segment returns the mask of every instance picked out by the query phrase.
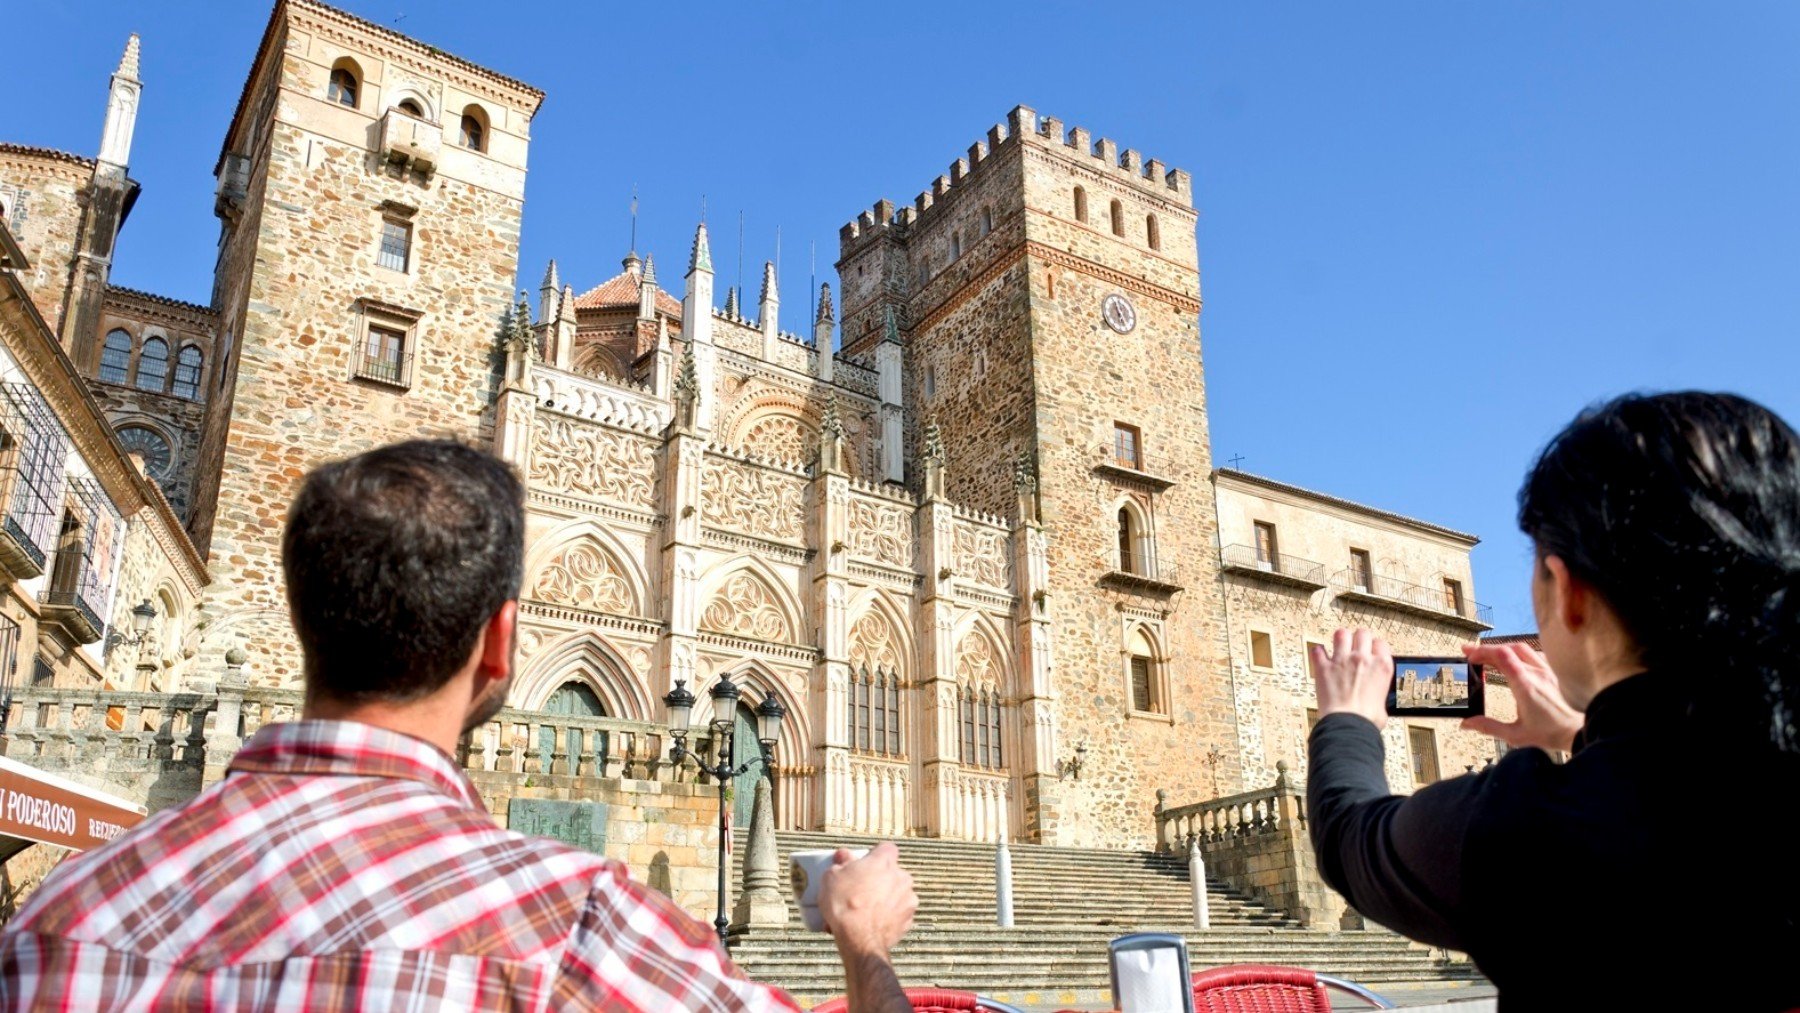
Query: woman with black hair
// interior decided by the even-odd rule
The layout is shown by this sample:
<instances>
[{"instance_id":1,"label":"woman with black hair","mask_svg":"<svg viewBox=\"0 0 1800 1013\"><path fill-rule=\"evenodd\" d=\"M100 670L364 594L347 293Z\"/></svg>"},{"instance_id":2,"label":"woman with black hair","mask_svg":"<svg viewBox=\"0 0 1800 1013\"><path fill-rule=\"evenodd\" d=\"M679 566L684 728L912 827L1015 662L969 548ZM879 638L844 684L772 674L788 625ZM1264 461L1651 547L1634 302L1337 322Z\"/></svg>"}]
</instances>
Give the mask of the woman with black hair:
<instances>
[{"instance_id":1,"label":"woman with black hair","mask_svg":"<svg viewBox=\"0 0 1800 1013\"><path fill-rule=\"evenodd\" d=\"M1772 411L1740 397L1702 392L1623 397L1583 413L1547 445L1520 492L1520 525L1536 546L1532 596L1543 653L1518 644L1466 648L1469 659L1504 675L1517 702L1517 721L1470 718L1464 727L1496 736L1513 748L1494 767L1399 797L1387 789L1381 736L1392 664L1387 645L1367 631L1339 631L1331 648L1313 647L1320 718L1311 736L1308 799L1311 832L1323 877L1367 917L1426 943L1468 952L1511 1010L1653 1008L1744 1011L1800 1009L1800 873L1792 827L1800 786L1800 436Z\"/></svg>"}]
</instances>

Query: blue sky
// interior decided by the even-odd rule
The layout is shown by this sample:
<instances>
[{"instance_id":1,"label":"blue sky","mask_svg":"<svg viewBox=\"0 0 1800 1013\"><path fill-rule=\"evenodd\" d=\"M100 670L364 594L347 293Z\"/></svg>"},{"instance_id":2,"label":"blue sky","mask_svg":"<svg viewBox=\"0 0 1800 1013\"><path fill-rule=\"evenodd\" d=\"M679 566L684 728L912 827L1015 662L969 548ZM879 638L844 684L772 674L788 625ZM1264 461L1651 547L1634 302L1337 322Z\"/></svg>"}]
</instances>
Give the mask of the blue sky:
<instances>
[{"instance_id":1,"label":"blue sky","mask_svg":"<svg viewBox=\"0 0 1800 1013\"><path fill-rule=\"evenodd\" d=\"M746 215L745 278L752 291L781 226L788 326L804 312L809 243L827 275L839 225L883 195L905 202L1020 101L1195 173L1204 309L1202 323L1217 460L1479 534L1475 597L1493 604L1502 630L1529 629L1528 547L1513 526L1515 489L1536 448L1584 403L1625 390L1694 386L1737 390L1800 417L1800 5L1777 2L1433 2L1118 4L511 4L353 0L351 10L414 35L541 87L550 94L534 127L521 274L533 289L550 255L580 288L613 274L626 248L631 187L642 195L639 248L656 253L671 289L705 193L723 289L736 275L736 213ZM210 169L268 10L263 3L17 2L7 5L7 37L56 43L9 46L6 78L31 99L0 105L0 138L91 153L98 143L107 77L129 30L143 33L145 94L132 167L145 189L126 232L116 281L204 302L216 238Z\"/></svg>"}]
</instances>

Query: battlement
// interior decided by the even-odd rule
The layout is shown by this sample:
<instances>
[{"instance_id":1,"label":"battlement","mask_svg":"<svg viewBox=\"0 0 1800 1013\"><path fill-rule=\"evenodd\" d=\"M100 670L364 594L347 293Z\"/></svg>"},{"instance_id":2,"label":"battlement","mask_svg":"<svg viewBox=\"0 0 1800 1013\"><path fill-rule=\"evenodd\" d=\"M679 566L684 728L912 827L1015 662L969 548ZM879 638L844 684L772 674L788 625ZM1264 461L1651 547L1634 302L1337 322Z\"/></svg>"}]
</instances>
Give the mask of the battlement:
<instances>
[{"instance_id":1,"label":"battlement","mask_svg":"<svg viewBox=\"0 0 1800 1013\"><path fill-rule=\"evenodd\" d=\"M902 235L974 174L1006 144L1018 139L1079 157L1091 167L1158 198L1192 206L1192 175L1127 147L1121 150L1116 142L1106 137L1095 139L1086 128L1065 125L1055 117L1041 116L1022 104L1011 109L1005 122L990 127L985 138L971 145L965 157L960 157L907 207L898 207L884 197L840 228L840 242L846 253L852 248L896 229Z\"/></svg>"}]
</instances>

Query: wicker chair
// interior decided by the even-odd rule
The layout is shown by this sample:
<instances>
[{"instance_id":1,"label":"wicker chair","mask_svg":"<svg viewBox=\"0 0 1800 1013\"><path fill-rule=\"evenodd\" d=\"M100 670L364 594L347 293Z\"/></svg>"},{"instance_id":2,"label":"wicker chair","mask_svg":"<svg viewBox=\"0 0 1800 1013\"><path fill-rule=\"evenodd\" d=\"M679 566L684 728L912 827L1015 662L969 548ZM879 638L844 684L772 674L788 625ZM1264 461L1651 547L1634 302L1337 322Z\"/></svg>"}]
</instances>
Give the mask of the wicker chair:
<instances>
[{"instance_id":1,"label":"wicker chair","mask_svg":"<svg viewBox=\"0 0 1800 1013\"><path fill-rule=\"evenodd\" d=\"M1014 1007L969 991L935 988L907 988L905 993L915 1013L958 1013L963 1010L978 1013L1021 1013ZM813 1013L848 1013L847 997L827 1001L813 1008Z\"/></svg>"},{"instance_id":2,"label":"wicker chair","mask_svg":"<svg viewBox=\"0 0 1800 1013\"><path fill-rule=\"evenodd\" d=\"M1332 1008L1328 989L1334 988L1355 996L1378 1009L1394 1009L1394 1004L1383 997L1351 982L1318 974L1310 970L1272 965L1239 964L1216 968L1194 975L1192 985L1196 1013L1328 1013Z\"/></svg>"}]
</instances>

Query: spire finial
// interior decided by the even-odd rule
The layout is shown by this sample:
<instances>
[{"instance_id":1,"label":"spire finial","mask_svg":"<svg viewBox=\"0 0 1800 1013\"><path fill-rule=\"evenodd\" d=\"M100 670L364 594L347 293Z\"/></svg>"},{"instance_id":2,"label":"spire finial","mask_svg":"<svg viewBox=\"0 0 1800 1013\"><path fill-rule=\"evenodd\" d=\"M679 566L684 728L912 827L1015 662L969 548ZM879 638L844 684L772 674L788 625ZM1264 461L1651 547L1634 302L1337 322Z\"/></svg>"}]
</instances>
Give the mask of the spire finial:
<instances>
[{"instance_id":1,"label":"spire finial","mask_svg":"<svg viewBox=\"0 0 1800 1013\"><path fill-rule=\"evenodd\" d=\"M1037 476L1032 456L1029 450L1021 450L1016 459L1013 479L1015 492L1021 495L1033 493L1037 490Z\"/></svg>"},{"instance_id":2,"label":"spire finial","mask_svg":"<svg viewBox=\"0 0 1800 1013\"><path fill-rule=\"evenodd\" d=\"M571 285L564 285L558 309L558 320L565 319L571 321L576 321L575 293Z\"/></svg>"},{"instance_id":3,"label":"spire finial","mask_svg":"<svg viewBox=\"0 0 1800 1013\"><path fill-rule=\"evenodd\" d=\"M844 431L835 392L828 394L821 423L821 431L830 438L837 439L843 438Z\"/></svg>"},{"instance_id":4,"label":"spire finial","mask_svg":"<svg viewBox=\"0 0 1800 1013\"><path fill-rule=\"evenodd\" d=\"M642 275L642 280L644 284L654 284L655 277L653 255L646 255L643 266Z\"/></svg>"},{"instance_id":5,"label":"spire finial","mask_svg":"<svg viewBox=\"0 0 1800 1013\"><path fill-rule=\"evenodd\" d=\"M713 272L707 228L704 217L697 228L690 258L689 274L699 271Z\"/></svg>"},{"instance_id":6,"label":"spire finial","mask_svg":"<svg viewBox=\"0 0 1800 1013\"><path fill-rule=\"evenodd\" d=\"M137 81L140 69L140 36L136 33L131 33L116 72L117 76Z\"/></svg>"},{"instance_id":7,"label":"spire finial","mask_svg":"<svg viewBox=\"0 0 1800 1013\"><path fill-rule=\"evenodd\" d=\"M691 343L683 353L679 372L675 381L675 393L679 401L690 405L698 398L699 388L696 362Z\"/></svg>"},{"instance_id":8,"label":"spire finial","mask_svg":"<svg viewBox=\"0 0 1800 1013\"><path fill-rule=\"evenodd\" d=\"M815 322L834 321L834 313L830 287L828 282L820 285L818 301L818 309Z\"/></svg>"},{"instance_id":9,"label":"spire finial","mask_svg":"<svg viewBox=\"0 0 1800 1013\"><path fill-rule=\"evenodd\" d=\"M900 341L896 314L893 305L889 304L886 308L884 340L897 343Z\"/></svg>"},{"instance_id":10,"label":"spire finial","mask_svg":"<svg viewBox=\"0 0 1800 1013\"><path fill-rule=\"evenodd\" d=\"M924 461L928 464L943 465L945 458L945 449L943 444L941 431L934 417L927 420L924 429Z\"/></svg>"},{"instance_id":11,"label":"spire finial","mask_svg":"<svg viewBox=\"0 0 1800 1013\"><path fill-rule=\"evenodd\" d=\"M549 260L541 287L554 290L560 288L560 283L556 261L553 257Z\"/></svg>"},{"instance_id":12,"label":"spire finial","mask_svg":"<svg viewBox=\"0 0 1800 1013\"><path fill-rule=\"evenodd\" d=\"M774 298L778 298L777 268L774 261L766 261L764 267L760 300L765 303Z\"/></svg>"},{"instance_id":13,"label":"spire finial","mask_svg":"<svg viewBox=\"0 0 1800 1013\"><path fill-rule=\"evenodd\" d=\"M733 286L728 289L724 313L734 320L740 317L740 311L738 291L737 286Z\"/></svg>"}]
</instances>

